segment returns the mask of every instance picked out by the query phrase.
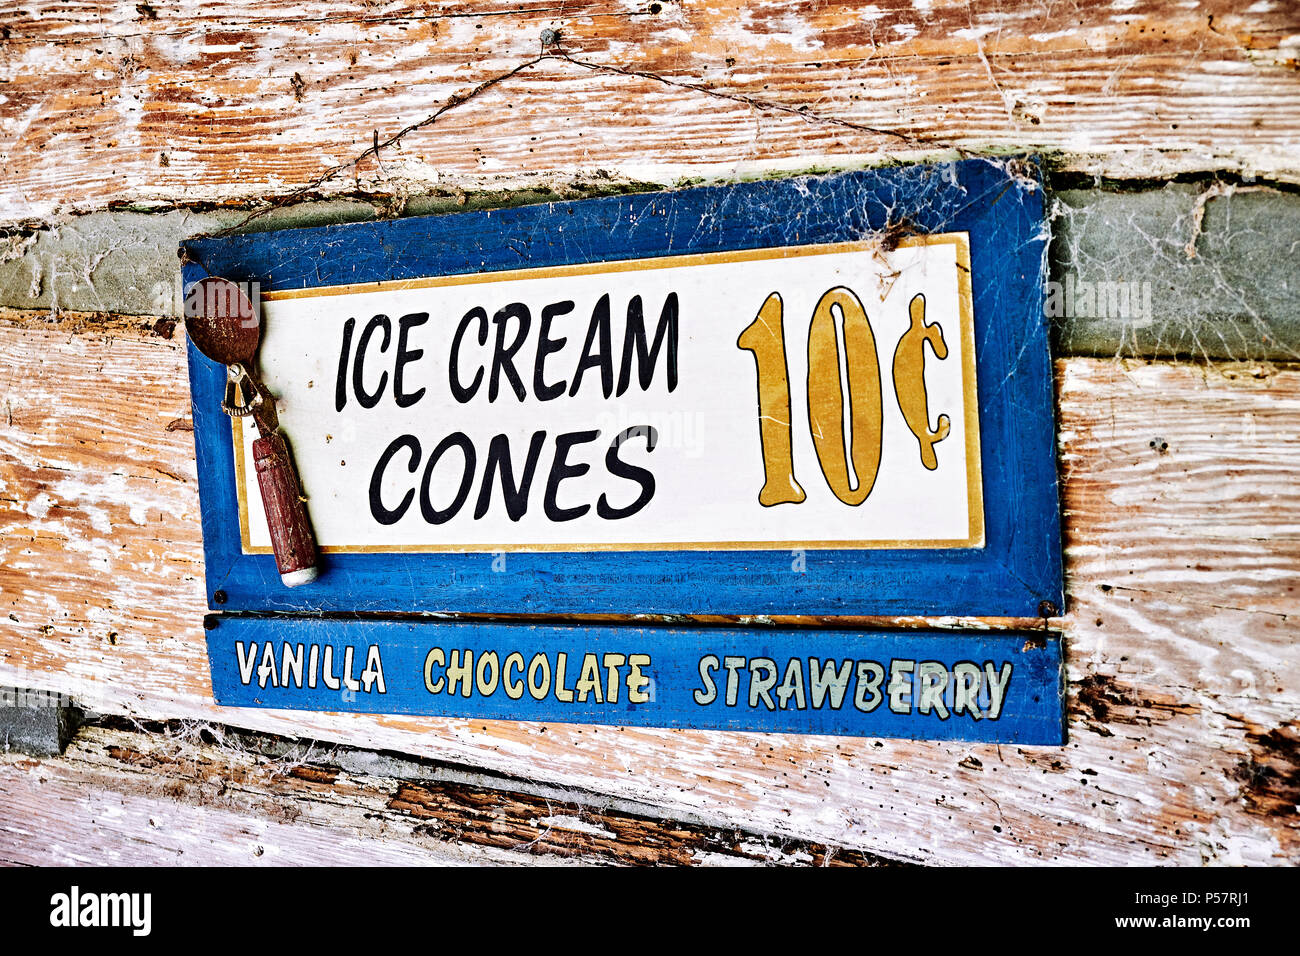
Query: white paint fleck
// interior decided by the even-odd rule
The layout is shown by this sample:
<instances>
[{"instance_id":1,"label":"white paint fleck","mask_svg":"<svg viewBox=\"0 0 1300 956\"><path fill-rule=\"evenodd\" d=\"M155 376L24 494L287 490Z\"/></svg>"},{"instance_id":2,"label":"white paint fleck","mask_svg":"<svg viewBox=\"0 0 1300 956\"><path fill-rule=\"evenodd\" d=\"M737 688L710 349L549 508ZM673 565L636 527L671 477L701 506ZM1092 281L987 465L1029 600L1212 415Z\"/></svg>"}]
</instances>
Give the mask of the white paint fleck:
<instances>
[{"instance_id":1,"label":"white paint fleck","mask_svg":"<svg viewBox=\"0 0 1300 956\"><path fill-rule=\"evenodd\" d=\"M27 504L24 510L27 514L38 519L44 519L48 514L52 507L57 501L45 492L41 492Z\"/></svg>"},{"instance_id":2,"label":"white paint fleck","mask_svg":"<svg viewBox=\"0 0 1300 956\"><path fill-rule=\"evenodd\" d=\"M695 863L702 866L719 867L750 867L762 865L761 861L750 859L743 857L723 854L712 851L697 850L692 853L692 858Z\"/></svg>"}]
</instances>

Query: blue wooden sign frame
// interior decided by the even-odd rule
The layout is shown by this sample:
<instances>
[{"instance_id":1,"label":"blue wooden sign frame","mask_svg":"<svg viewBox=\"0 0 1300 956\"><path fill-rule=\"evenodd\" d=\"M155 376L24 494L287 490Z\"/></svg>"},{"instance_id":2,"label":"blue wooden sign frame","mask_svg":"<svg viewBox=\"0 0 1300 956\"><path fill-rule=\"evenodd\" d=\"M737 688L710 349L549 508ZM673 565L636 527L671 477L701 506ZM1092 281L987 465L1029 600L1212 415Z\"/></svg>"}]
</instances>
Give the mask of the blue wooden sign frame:
<instances>
[{"instance_id":1,"label":"blue wooden sign frame","mask_svg":"<svg viewBox=\"0 0 1300 956\"><path fill-rule=\"evenodd\" d=\"M529 206L500 210L191 240L183 245L186 287L208 274L258 283L267 291L650 257L850 241L892 229L918 234L967 232L970 240L986 541L983 548L809 551L804 573L792 575L788 550L549 551L512 553L505 571L494 571L480 553L328 553L318 581L289 591L282 586L271 554L246 554L241 547L231 429L220 407L225 371L190 347L189 355L209 602L225 610L311 612L421 612L1039 616L1045 603L1064 607L1056 468L1053 382L1043 304L1046 233L1042 177L1033 162L968 160L941 166L917 166Z\"/></svg>"},{"instance_id":2,"label":"blue wooden sign frame","mask_svg":"<svg viewBox=\"0 0 1300 956\"><path fill-rule=\"evenodd\" d=\"M225 614L208 616L208 645L216 703L229 706L597 724L1060 745L1064 740L1062 643L1056 635L996 632L875 631L651 627L375 619L354 620Z\"/></svg>"}]
</instances>

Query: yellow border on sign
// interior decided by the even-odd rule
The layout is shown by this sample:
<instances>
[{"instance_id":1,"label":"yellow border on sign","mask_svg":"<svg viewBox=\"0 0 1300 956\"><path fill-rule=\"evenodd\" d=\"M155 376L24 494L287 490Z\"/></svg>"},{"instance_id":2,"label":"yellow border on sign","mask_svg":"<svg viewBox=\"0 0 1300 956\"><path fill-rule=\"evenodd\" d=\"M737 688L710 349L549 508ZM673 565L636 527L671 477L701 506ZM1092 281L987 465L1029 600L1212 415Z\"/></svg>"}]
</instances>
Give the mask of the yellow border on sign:
<instances>
[{"instance_id":1,"label":"yellow border on sign","mask_svg":"<svg viewBox=\"0 0 1300 956\"><path fill-rule=\"evenodd\" d=\"M958 296L963 343L962 364L966 450L969 530L967 539L941 539L846 541L713 541L695 542L429 545L367 545L321 546L322 553L516 553L566 551L728 550L838 549L851 550L981 548L985 545L982 481L969 233L957 232L900 238L892 248L937 245L955 245ZM545 278L556 278L811 256L858 251L877 253L883 250L878 239L685 255L494 272L358 283L298 290L284 290L261 293L263 301L398 291ZM234 417L232 426L241 544L244 554L271 554L272 548L250 544L242 418Z\"/></svg>"}]
</instances>

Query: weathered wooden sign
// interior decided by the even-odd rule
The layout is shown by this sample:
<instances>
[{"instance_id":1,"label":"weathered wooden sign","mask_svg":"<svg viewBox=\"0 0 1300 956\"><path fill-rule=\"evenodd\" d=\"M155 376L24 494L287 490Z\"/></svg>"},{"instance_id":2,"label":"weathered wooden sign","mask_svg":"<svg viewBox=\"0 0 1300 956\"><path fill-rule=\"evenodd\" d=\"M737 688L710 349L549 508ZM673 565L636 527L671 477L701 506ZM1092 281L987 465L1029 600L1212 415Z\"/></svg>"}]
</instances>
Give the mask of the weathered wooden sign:
<instances>
[{"instance_id":1,"label":"weathered wooden sign","mask_svg":"<svg viewBox=\"0 0 1300 956\"><path fill-rule=\"evenodd\" d=\"M1043 305L1043 189L1032 164L971 162L532 206L517 209L196 240L182 248L193 328L190 361L211 606L241 612L384 614L430 611L1034 616L1062 604L1051 380ZM219 699L270 706L323 706L318 695L245 681L253 631L298 626L259 618L225 622L210 637ZM705 645L671 633L645 632L669 695L663 704L617 711L632 722L724 726L683 697ZM921 727L858 708L818 720L757 720L755 727L879 733ZM497 713L489 705L432 702L414 688L355 706L421 713ZM849 645L885 637L789 636L828 660L835 640L841 659L893 666ZM323 624L338 651L362 659L361 634L399 631L340 619ZM499 704L546 719L601 720L607 709L523 707L508 693ZM943 663L944 655L894 645L938 638L889 638L891 659ZM1059 672L1059 653L1033 646L1024 674ZM402 683L418 671L420 638L402 638ZM974 736L1021 740L1036 718L999 737L967 707ZM512 649L478 643L478 658L503 666ZM1028 696L1059 704L1056 676ZM722 657L755 656L735 634ZM227 333L228 320L242 315L257 334Z\"/></svg>"}]
</instances>

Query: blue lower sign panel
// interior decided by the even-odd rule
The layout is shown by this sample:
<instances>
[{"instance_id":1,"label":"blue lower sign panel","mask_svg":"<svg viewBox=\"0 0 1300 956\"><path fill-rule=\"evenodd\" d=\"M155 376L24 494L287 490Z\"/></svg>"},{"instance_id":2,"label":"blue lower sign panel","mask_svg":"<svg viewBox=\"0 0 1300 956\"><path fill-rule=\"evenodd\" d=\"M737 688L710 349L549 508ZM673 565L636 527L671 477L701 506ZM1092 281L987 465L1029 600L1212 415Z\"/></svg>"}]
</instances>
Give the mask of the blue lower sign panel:
<instances>
[{"instance_id":1,"label":"blue lower sign panel","mask_svg":"<svg viewBox=\"0 0 1300 956\"><path fill-rule=\"evenodd\" d=\"M208 618L208 647L215 700L227 706L642 726L1058 745L1064 743L1062 654L1059 636L1043 634L719 629L582 625L543 625L214 615Z\"/></svg>"}]
</instances>

